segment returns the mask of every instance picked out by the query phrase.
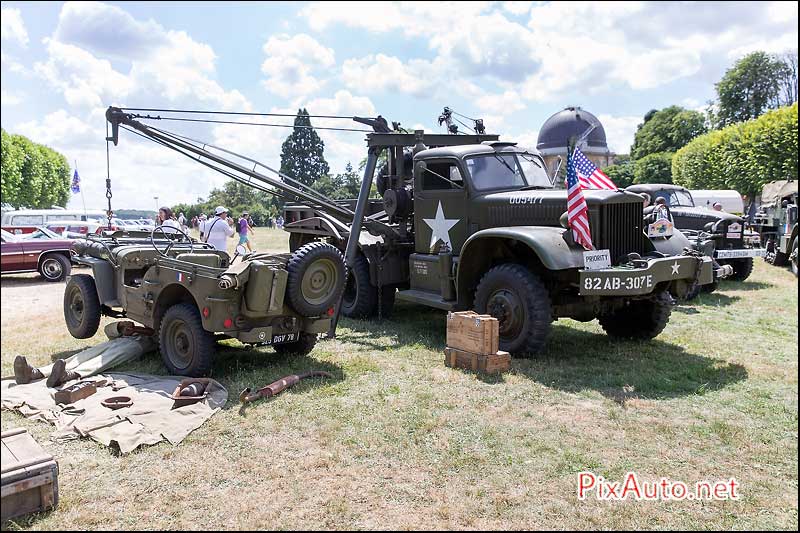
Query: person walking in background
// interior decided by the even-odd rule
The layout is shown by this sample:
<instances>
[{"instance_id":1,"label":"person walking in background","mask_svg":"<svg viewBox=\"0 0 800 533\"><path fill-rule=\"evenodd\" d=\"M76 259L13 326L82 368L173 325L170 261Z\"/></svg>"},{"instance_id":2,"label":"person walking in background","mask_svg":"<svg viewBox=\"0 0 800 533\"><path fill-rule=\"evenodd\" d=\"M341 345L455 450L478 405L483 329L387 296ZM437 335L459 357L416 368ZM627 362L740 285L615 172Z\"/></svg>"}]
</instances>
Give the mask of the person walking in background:
<instances>
[{"instance_id":1,"label":"person walking in background","mask_svg":"<svg viewBox=\"0 0 800 533\"><path fill-rule=\"evenodd\" d=\"M253 230L249 222L247 212L243 212L237 224L237 230L239 234L239 240L238 245L245 245L248 251L251 252L253 251L250 240L250 236Z\"/></svg>"},{"instance_id":2,"label":"person walking in background","mask_svg":"<svg viewBox=\"0 0 800 533\"><path fill-rule=\"evenodd\" d=\"M712 206L712 209L716 211L723 211L723 207L721 203L719 202L714 202Z\"/></svg>"},{"instance_id":3,"label":"person walking in background","mask_svg":"<svg viewBox=\"0 0 800 533\"><path fill-rule=\"evenodd\" d=\"M178 222L182 231L186 231L187 227L186 222L186 217L185 217L183 212L181 212L177 218L177 222Z\"/></svg>"},{"instance_id":4,"label":"person walking in background","mask_svg":"<svg viewBox=\"0 0 800 533\"><path fill-rule=\"evenodd\" d=\"M157 218L156 225L162 227L164 232L169 233L174 233L178 230L182 230L181 226L175 218L170 208L168 207L160 207Z\"/></svg>"},{"instance_id":5,"label":"person walking in background","mask_svg":"<svg viewBox=\"0 0 800 533\"><path fill-rule=\"evenodd\" d=\"M276 220L276 225L278 229L282 229L284 224L284 220L282 216L283 215L278 215L277 219Z\"/></svg>"},{"instance_id":6,"label":"person walking in background","mask_svg":"<svg viewBox=\"0 0 800 533\"><path fill-rule=\"evenodd\" d=\"M227 251L227 239L233 237L235 231L228 219L228 210L222 206L218 206L215 210L215 216L205 222L201 229L202 240L212 245L216 250Z\"/></svg>"}]
</instances>

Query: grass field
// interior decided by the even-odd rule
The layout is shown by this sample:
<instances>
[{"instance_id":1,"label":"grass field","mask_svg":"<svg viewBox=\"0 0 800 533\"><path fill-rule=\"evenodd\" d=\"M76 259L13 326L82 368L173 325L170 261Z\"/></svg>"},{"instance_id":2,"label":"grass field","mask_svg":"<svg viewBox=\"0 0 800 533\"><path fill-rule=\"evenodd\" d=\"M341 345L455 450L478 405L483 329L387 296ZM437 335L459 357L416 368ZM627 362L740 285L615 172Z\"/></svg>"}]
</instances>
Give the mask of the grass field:
<instances>
[{"instance_id":1,"label":"grass field","mask_svg":"<svg viewBox=\"0 0 800 533\"><path fill-rule=\"evenodd\" d=\"M164 443L121 457L91 441L49 443L50 427L4 412L1 427L24 426L60 461L60 507L8 527L39 529L256 529L375 528L384 529L499 528L543 528L798 529L798 365L798 282L788 271L758 262L752 278L742 283L723 283L720 291L675 309L666 331L653 342L611 342L595 322L557 321L546 352L533 360L514 360L511 372L499 377L484 377L443 366L445 313L399 303L392 319L379 322L342 320L336 341L322 341L308 357L279 359L270 348L247 349L233 340L220 345L212 375L229 389L229 405L177 447ZM68 336L60 310L63 284L47 284L30 274L2 278L2 373L9 376L14 355L27 354L39 365L102 341L102 333L84 342ZM629 470L648 480L715 481L736 477L742 497L737 501L609 502L577 498L577 473L585 469L617 482ZM237 395L245 386L259 387L287 374L310 369L328 370L335 379L306 382L239 415ZM285 250L286 233L258 228L255 239L258 249ZM154 373L164 372L158 354L123 369Z\"/></svg>"}]
</instances>

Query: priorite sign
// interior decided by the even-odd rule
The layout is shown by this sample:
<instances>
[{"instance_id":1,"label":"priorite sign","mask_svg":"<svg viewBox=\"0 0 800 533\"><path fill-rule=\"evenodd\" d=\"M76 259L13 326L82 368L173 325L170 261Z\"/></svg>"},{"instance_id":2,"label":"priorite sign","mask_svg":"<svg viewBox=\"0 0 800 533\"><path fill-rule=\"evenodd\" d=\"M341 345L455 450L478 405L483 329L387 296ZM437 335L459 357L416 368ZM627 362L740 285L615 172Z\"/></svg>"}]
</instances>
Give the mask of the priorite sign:
<instances>
[{"instance_id":1,"label":"priorite sign","mask_svg":"<svg viewBox=\"0 0 800 533\"><path fill-rule=\"evenodd\" d=\"M596 250L586 251L583 253L584 267L589 270L596 270L609 268L611 267L610 252L607 248L603 250Z\"/></svg>"}]
</instances>

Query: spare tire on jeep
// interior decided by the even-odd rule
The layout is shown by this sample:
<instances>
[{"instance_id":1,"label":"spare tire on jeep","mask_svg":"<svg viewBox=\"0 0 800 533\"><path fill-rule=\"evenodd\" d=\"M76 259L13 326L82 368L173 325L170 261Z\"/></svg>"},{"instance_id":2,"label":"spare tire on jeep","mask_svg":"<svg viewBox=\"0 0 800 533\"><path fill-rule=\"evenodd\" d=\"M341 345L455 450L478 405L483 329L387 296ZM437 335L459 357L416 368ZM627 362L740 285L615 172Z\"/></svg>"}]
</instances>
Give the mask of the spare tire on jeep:
<instances>
[{"instance_id":1,"label":"spare tire on jeep","mask_svg":"<svg viewBox=\"0 0 800 533\"><path fill-rule=\"evenodd\" d=\"M300 247L292 253L287 266L288 275L287 284L287 296L290 304L295 311L304 316L318 316L326 314L328 310L335 307L344 288L345 280L345 264L341 252L331 244L320 242L311 242Z\"/></svg>"}]
</instances>

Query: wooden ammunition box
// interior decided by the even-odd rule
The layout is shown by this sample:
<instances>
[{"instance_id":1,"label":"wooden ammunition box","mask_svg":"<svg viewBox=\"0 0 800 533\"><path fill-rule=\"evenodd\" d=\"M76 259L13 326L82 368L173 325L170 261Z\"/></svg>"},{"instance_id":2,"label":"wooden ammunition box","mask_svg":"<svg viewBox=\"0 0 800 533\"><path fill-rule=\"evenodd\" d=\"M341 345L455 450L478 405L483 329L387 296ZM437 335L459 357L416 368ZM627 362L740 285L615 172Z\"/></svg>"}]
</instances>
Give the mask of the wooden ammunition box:
<instances>
[{"instance_id":1,"label":"wooden ammunition box","mask_svg":"<svg viewBox=\"0 0 800 533\"><path fill-rule=\"evenodd\" d=\"M55 402L58 404L71 404L94 394L97 392L97 386L91 382L80 382L59 390L54 395Z\"/></svg>"},{"instance_id":2,"label":"wooden ammunition box","mask_svg":"<svg viewBox=\"0 0 800 533\"><path fill-rule=\"evenodd\" d=\"M1 433L2 450L0 454L1 474L1 519L4 521L30 513L43 511L55 508L58 501L58 464L51 455L47 454L25 429L17 428Z\"/></svg>"},{"instance_id":3,"label":"wooden ammunition box","mask_svg":"<svg viewBox=\"0 0 800 533\"><path fill-rule=\"evenodd\" d=\"M489 315L480 315L472 311L448 312L446 343L448 347L482 355L489 355L496 354L499 349L499 324L497 319Z\"/></svg>"},{"instance_id":4,"label":"wooden ammunition box","mask_svg":"<svg viewBox=\"0 0 800 533\"><path fill-rule=\"evenodd\" d=\"M509 353L504 351L498 351L497 353L486 355L473 353L449 347L445 348L445 365L450 367L467 369L477 372L489 374L501 373L510 369L511 363L511 357Z\"/></svg>"}]
</instances>

